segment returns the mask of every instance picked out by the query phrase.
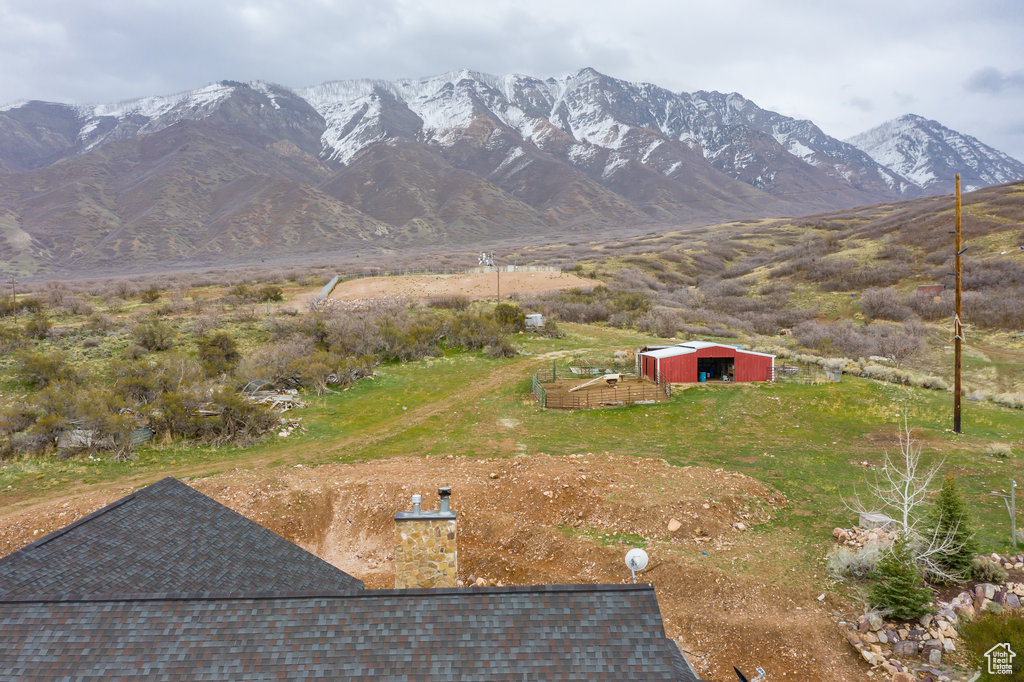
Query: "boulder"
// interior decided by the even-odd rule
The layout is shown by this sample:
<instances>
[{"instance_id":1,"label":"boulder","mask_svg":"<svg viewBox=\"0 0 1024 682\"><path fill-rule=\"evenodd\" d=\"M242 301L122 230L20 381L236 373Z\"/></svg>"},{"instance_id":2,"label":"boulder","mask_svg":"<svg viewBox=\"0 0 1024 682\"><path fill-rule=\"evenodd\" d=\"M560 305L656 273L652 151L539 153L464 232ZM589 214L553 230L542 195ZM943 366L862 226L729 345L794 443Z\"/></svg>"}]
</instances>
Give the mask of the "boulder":
<instances>
[{"instance_id":1,"label":"boulder","mask_svg":"<svg viewBox=\"0 0 1024 682\"><path fill-rule=\"evenodd\" d=\"M681 522L674 518L671 518L668 523L667 528L669 532L675 532L681 528Z\"/></svg>"},{"instance_id":2,"label":"boulder","mask_svg":"<svg viewBox=\"0 0 1024 682\"><path fill-rule=\"evenodd\" d=\"M858 526L865 529L882 528L894 523L893 519L881 513L860 513Z\"/></svg>"},{"instance_id":3,"label":"boulder","mask_svg":"<svg viewBox=\"0 0 1024 682\"><path fill-rule=\"evenodd\" d=\"M893 651L894 655L902 657L911 657L916 656L919 650L918 642L913 640L907 640L905 641L898 641L893 646Z\"/></svg>"},{"instance_id":4,"label":"boulder","mask_svg":"<svg viewBox=\"0 0 1024 682\"><path fill-rule=\"evenodd\" d=\"M941 655L942 643L936 639L929 639L924 642L921 647L922 653L927 657L929 657L929 661L932 665L936 664L930 661L931 652L938 650Z\"/></svg>"},{"instance_id":5,"label":"boulder","mask_svg":"<svg viewBox=\"0 0 1024 682\"><path fill-rule=\"evenodd\" d=\"M1016 609L1021 607L1021 603L1020 598L1017 594L1013 593L1009 593L1006 597L1005 602L1005 606Z\"/></svg>"}]
</instances>

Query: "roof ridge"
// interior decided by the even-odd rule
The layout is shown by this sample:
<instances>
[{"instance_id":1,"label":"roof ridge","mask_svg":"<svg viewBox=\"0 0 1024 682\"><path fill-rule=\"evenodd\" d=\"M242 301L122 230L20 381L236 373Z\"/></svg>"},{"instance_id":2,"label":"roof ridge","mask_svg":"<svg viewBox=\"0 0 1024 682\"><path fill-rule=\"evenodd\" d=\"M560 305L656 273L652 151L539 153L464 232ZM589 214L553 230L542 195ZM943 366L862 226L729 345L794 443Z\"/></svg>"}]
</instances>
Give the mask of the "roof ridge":
<instances>
[{"instance_id":1,"label":"roof ridge","mask_svg":"<svg viewBox=\"0 0 1024 682\"><path fill-rule=\"evenodd\" d=\"M185 484L169 476L143 487L123 497L116 500L101 508L86 515L67 525L60 528L5 556L0 558L0 566L19 553L27 550L39 548L88 522L133 500L140 494L150 490L156 486L169 481L183 485Z\"/></svg>"},{"instance_id":2,"label":"roof ridge","mask_svg":"<svg viewBox=\"0 0 1024 682\"><path fill-rule=\"evenodd\" d=\"M142 594L130 593L118 593L91 595L72 593L60 593L36 595L24 595L0 594L0 603L79 603L102 602L169 601L226 601L239 600L384 598L397 596L438 597L469 595L572 593L601 592L654 592L653 583L623 584L549 584L518 586L396 589L369 590L360 588L351 590L278 591L270 592L171 592Z\"/></svg>"},{"instance_id":3,"label":"roof ridge","mask_svg":"<svg viewBox=\"0 0 1024 682\"><path fill-rule=\"evenodd\" d=\"M9 600L19 594L80 596L101 591L113 594L139 589L140 594L159 591L258 590L282 586L298 589L324 589L331 590L362 589L362 581L208 495L175 478L168 476L137 490L21 548L0 559L0 595ZM235 544L228 551L241 560L223 574L212 568L224 536L247 539L244 544ZM85 548L91 542L109 543L115 536L117 544L111 551L127 560L127 565L112 564L112 556L88 553ZM202 540L201 545L182 546L173 525L191 518L189 530ZM39 564L53 552L74 551L85 563ZM164 560L178 562L168 551L182 552L196 561L180 571L163 565ZM98 580L91 571L102 565L130 583ZM203 581L183 580L183 576L194 575L199 571ZM139 544L140 532L152 540L144 547ZM252 543L268 550L253 556ZM165 549L159 538L165 538L174 549ZM139 523L141 530L132 530L131 523ZM150 567L138 575L143 565Z\"/></svg>"}]
</instances>

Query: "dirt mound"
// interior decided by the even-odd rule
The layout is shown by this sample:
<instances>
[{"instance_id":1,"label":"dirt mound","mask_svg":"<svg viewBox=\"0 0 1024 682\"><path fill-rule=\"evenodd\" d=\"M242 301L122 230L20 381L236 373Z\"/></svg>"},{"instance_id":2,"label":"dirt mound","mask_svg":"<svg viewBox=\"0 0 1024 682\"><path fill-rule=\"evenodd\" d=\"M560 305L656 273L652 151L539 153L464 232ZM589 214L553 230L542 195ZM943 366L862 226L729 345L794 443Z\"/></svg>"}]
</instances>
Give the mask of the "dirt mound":
<instances>
[{"instance_id":1,"label":"dirt mound","mask_svg":"<svg viewBox=\"0 0 1024 682\"><path fill-rule=\"evenodd\" d=\"M836 630L828 610L786 576L794 549L749 528L769 519L785 500L775 491L744 475L701 467L676 467L658 460L583 453L566 457L539 455L499 459L395 459L268 471L241 470L189 482L194 487L365 581L369 588L393 587L394 512L409 509L412 493L423 494L425 509L437 508L436 487L452 486L452 507L459 512L459 577L465 584L480 578L490 584L625 582L631 579L622 559L628 546L645 546L652 560L640 578L655 584L668 634L678 639L703 677L730 680L734 663L749 670L760 664L777 679L850 680L864 676ZM0 517L0 552L10 551L130 491L126 489L99 493Z\"/></svg>"}]
</instances>

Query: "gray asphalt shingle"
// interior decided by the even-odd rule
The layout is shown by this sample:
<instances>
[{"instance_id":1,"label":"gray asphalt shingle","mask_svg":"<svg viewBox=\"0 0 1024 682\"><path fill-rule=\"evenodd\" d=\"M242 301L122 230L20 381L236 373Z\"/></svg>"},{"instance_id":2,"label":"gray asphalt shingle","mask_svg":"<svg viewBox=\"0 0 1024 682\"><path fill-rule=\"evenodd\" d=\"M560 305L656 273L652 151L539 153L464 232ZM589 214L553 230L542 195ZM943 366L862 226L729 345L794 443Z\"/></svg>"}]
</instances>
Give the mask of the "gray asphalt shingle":
<instances>
[{"instance_id":1,"label":"gray asphalt shingle","mask_svg":"<svg viewBox=\"0 0 1024 682\"><path fill-rule=\"evenodd\" d=\"M87 595L132 592L137 593L214 591L231 592L362 589L362 582L174 478L165 478L65 527L0 560L0 594L48 594L66 592Z\"/></svg>"},{"instance_id":2,"label":"gray asphalt shingle","mask_svg":"<svg viewBox=\"0 0 1024 682\"><path fill-rule=\"evenodd\" d=\"M52 596L42 600L0 601L0 629L7 644L0 652L0 677L115 679L137 675L183 677L195 680L290 678L323 676L338 679L495 680L550 679L573 680L694 680L674 643L665 636L653 588L648 585L571 585L504 588L470 588L427 590L370 590L333 594L116 596L87 599Z\"/></svg>"},{"instance_id":3,"label":"gray asphalt shingle","mask_svg":"<svg viewBox=\"0 0 1024 682\"><path fill-rule=\"evenodd\" d=\"M164 680L285 679L309 678L411 680L696 680L675 643L666 638L655 594L651 585L579 585L419 590L363 590L361 582L180 482L169 477L120 500L0 560L0 679Z\"/></svg>"}]
</instances>

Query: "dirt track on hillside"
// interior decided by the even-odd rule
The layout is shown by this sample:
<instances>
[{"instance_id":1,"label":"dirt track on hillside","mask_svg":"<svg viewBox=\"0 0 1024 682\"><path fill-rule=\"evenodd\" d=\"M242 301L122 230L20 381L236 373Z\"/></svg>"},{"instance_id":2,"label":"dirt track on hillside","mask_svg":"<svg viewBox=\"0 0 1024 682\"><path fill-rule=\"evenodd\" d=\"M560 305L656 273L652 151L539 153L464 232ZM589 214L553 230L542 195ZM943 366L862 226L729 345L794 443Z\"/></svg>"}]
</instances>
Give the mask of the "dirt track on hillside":
<instances>
[{"instance_id":1,"label":"dirt track on hillside","mask_svg":"<svg viewBox=\"0 0 1024 682\"><path fill-rule=\"evenodd\" d=\"M426 508L436 508L436 487L449 484L453 489L453 506L459 513L459 578L466 583L481 579L491 584L626 582L630 577L622 561L626 549L643 537L652 562L640 578L655 584L667 632L684 647L700 674L711 680L732 680L732 664L750 671L759 664L775 679L860 680L865 672L837 632L828 608L789 574L794 550L778 537L735 528L736 522L751 526L768 519L784 500L774 491L744 475L700 467L674 467L662 461L583 452L571 457L553 457L541 454L500 459L452 458L397 458L355 464L297 465L269 470L237 470L191 482L198 489L364 580L370 589L393 586L393 514L408 507L411 493L423 493ZM121 486L88 492L71 499L0 515L0 555L9 552L131 491ZM681 524L673 533L667 530L672 518Z\"/></svg>"}]
</instances>

